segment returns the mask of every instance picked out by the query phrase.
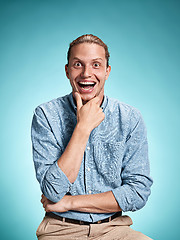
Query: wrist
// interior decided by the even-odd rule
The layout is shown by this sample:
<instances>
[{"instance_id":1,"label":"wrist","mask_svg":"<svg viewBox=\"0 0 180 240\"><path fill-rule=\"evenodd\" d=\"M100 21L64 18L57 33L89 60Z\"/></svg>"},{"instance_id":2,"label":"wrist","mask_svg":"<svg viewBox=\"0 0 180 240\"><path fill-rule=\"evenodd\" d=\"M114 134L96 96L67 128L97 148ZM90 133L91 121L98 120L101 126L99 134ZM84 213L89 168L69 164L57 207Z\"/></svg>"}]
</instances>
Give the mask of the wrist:
<instances>
[{"instance_id":1,"label":"wrist","mask_svg":"<svg viewBox=\"0 0 180 240\"><path fill-rule=\"evenodd\" d=\"M87 126L79 122L78 124L77 122L76 128L78 132L79 132L81 137L84 137L82 136L89 138L89 136L91 132L90 128L89 130Z\"/></svg>"},{"instance_id":2,"label":"wrist","mask_svg":"<svg viewBox=\"0 0 180 240\"><path fill-rule=\"evenodd\" d=\"M73 210L74 207L73 196L67 196L66 203L67 212L68 211Z\"/></svg>"}]
</instances>

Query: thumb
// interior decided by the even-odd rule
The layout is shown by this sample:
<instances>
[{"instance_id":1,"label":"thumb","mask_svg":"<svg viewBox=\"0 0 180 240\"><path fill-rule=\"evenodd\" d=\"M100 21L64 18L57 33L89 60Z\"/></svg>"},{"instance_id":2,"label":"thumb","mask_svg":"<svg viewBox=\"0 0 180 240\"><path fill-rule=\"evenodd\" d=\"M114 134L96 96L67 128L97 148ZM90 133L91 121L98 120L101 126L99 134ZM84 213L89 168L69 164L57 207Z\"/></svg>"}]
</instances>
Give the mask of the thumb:
<instances>
[{"instance_id":1,"label":"thumb","mask_svg":"<svg viewBox=\"0 0 180 240\"><path fill-rule=\"evenodd\" d=\"M74 93L77 105L77 109L79 112L80 109L83 105L81 97L79 93L77 92L75 92L75 95Z\"/></svg>"}]
</instances>

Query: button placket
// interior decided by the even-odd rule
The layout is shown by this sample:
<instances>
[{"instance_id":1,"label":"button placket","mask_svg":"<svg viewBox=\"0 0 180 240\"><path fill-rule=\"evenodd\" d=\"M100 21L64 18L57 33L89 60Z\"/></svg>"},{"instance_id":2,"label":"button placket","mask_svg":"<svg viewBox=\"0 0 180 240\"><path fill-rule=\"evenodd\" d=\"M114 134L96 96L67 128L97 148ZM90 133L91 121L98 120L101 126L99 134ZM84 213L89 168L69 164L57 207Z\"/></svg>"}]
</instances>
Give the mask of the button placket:
<instances>
[{"instance_id":1,"label":"button placket","mask_svg":"<svg viewBox=\"0 0 180 240\"><path fill-rule=\"evenodd\" d=\"M87 189L86 187L87 191L87 194L92 194L92 190L90 190L91 188L91 184L92 184L91 180L91 176L90 171L91 173L91 168L88 166L90 166L90 162L88 161L86 161L86 164L87 164L86 169L86 183ZM90 151L91 149L88 143L88 146L86 148L86 154L87 152L86 156L86 160L87 160L87 157L89 161L91 157L90 156Z\"/></svg>"}]
</instances>

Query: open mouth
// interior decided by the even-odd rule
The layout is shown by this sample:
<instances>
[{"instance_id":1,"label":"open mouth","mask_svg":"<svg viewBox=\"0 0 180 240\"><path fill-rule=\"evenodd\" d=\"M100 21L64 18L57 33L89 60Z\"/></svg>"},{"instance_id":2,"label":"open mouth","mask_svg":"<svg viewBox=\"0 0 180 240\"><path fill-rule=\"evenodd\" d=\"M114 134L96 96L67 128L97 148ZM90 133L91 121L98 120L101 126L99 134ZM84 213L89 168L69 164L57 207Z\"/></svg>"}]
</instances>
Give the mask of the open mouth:
<instances>
[{"instance_id":1,"label":"open mouth","mask_svg":"<svg viewBox=\"0 0 180 240\"><path fill-rule=\"evenodd\" d=\"M87 82L79 81L81 82L78 82L79 87L83 90L86 91L93 90L94 86L95 88L96 83L94 82L89 82L85 81Z\"/></svg>"}]
</instances>

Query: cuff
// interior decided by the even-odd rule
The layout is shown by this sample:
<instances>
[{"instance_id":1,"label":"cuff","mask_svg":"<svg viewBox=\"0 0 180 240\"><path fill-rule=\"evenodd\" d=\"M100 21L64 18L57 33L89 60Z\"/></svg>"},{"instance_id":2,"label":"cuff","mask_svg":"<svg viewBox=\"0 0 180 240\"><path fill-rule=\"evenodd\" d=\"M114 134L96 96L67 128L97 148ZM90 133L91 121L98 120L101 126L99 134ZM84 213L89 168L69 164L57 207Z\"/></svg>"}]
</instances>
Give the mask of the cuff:
<instances>
[{"instance_id":1,"label":"cuff","mask_svg":"<svg viewBox=\"0 0 180 240\"><path fill-rule=\"evenodd\" d=\"M136 209L133 203L134 202L132 198L133 194L132 190L129 186L125 185L120 187L119 187L112 190L113 193L115 198L123 212L132 211L136 211Z\"/></svg>"},{"instance_id":2,"label":"cuff","mask_svg":"<svg viewBox=\"0 0 180 240\"><path fill-rule=\"evenodd\" d=\"M66 193L70 191L72 185L65 174L64 173L59 167L56 161L48 170L46 174L44 179L43 190L44 195L50 200L54 202L58 202L59 201L63 198Z\"/></svg>"}]
</instances>

